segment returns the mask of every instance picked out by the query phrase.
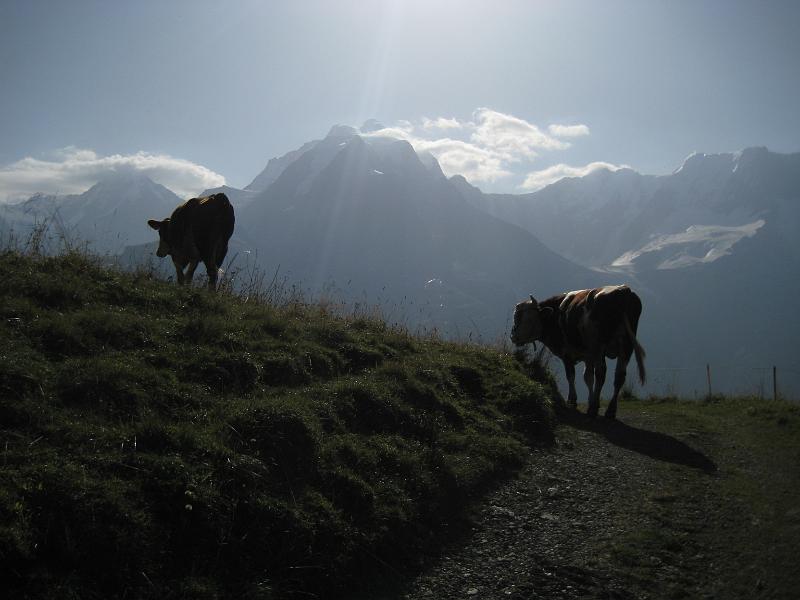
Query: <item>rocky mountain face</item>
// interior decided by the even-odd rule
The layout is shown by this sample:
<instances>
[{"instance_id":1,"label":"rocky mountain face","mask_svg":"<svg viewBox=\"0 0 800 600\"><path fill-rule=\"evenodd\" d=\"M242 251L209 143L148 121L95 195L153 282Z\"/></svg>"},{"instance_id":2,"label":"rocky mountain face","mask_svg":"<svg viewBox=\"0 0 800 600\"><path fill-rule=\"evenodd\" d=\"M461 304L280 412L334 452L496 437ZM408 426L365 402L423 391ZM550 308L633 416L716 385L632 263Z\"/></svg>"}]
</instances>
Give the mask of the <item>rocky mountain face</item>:
<instances>
[{"instance_id":1,"label":"rocky mountain face","mask_svg":"<svg viewBox=\"0 0 800 600\"><path fill-rule=\"evenodd\" d=\"M319 143L319 139L305 143L301 148L291 151L280 157L270 159L264 170L256 176L252 182L245 187L246 191L258 193L266 190L280 175L284 171L286 167L308 151L314 148Z\"/></svg>"}]
</instances>

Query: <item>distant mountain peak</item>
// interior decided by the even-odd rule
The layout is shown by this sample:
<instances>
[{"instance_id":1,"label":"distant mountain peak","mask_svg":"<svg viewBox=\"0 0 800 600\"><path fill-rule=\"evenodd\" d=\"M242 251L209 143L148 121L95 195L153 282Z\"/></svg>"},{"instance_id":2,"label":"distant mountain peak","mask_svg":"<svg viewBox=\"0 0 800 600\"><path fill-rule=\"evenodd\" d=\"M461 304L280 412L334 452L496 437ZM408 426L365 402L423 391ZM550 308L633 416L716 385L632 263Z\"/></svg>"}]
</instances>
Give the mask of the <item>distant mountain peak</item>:
<instances>
[{"instance_id":1,"label":"distant mountain peak","mask_svg":"<svg viewBox=\"0 0 800 600\"><path fill-rule=\"evenodd\" d=\"M773 154L767 147L758 146L746 148L737 152L729 153L713 153L693 152L685 159L680 167L672 173L676 175L680 174L695 173L712 170L735 171L739 166L753 164L766 160Z\"/></svg>"},{"instance_id":2,"label":"distant mountain peak","mask_svg":"<svg viewBox=\"0 0 800 600\"><path fill-rule=\"evenodd\" d=\"M732 162L733 154L708 154L696 151L691 153L673 173L675 175L694 173L704 170L712 163L719 163L721 160L728 164Z\"/></svg>"},{"instance_id":3,"label":"distant mountain peak","mask_svg":"<svg viewBox=\"0 0 800 600\"><path fill-rule=\"evenodd\" d=\"M736 168L744 166L745 167L749 167L758 165L770 160L772 154L767 148L762 146L763 147L748 147L734 154Z\"/></svg>"},{"instance_id":4,"label":"distant mountain peak","mask_svg":"<svg viewBox=\"0 0 800 600\"><path fill-rule=\"evenodd\" d=\"M444 177L446 177L443 172L439 163L435 156L429 152L425 151L417 152L417 154L420 161L431 171L437 174L440 174Z\"/></svg>"},{"instance_id":5,"label":"distant mountain peak","mask_svg":"<svg viewBox=\"0 0 800 600\"><path fill-rule=\"evenodd\" d=\"M351 150L368 146L375 149L379 155L394 155L395 159L402 158L422 163L427 170L435 175L444 175L438 162L433 156L427 153L418 154L408 142L391 137L379 137L366 135L385 128L383 124L375 119L368 119L360 128L339 124L333 125L323 140L316 140L306 143L302 147L287 153L280 157L270 159L265 167L244 190L248 192L264 192L282 175L287 168L304 155L314 150L311 154L315 156L313 172L318 174L340 150L347 149Z\"/></svg>"},{"instance_id":6,"label":"distant mountain peak","mask_svg":"<svg viewBox=\"0 0 800 600\"><path fill-rule=\"evenodd\" d=\"M82 194L88 198L101 198L103 203L107 202L106 198L110 199L116 197L121 200L123 198L127 199L155 195L163 197L172 197L176 195L164 186L154 181L143 172L131 169L123 169L121 170L113 170L103 173L98 179L97 183Z\"/></svg>"},{"instance_id":7,"label":"distant mountain peak","mask_svg":"<svg viewBox=\"0 0 800 600\"><path fill-rule=\"evenodd\" d=\"M737 158L754 157L763 157L772 154L766 146L756 146L752 147L748 147L734 154Z\"/></svg>"},{"instance_id":8,"label":"distant mountain peak","mask_svg":"<svg viewBox=\"0 0 800 600\"><path fill-rule=\"evenodd\" d=\"M143 172L139 170L131 168L116 168L103 172L98 179L98 183L124 184L139 183L147 183L154 184L155 182L147 175Z\"/></svg>"},{"instance_id":9,"label":"distant mountain peak","mask_svg":"<svg viewBox=\"0 0 800 600\"><path fill-rule=\"evenodd\" d=\"M360 133L370 133L384 129L386 127L376 119L368 119L360 128Z\"/></svg>"},{"instance_id":10,"label":"distant mountain peak","mask_svg":"<svg viewBox=\"0 0 800 600\"><path fill-rule=\"evenodd\" d=\"M280 157L273 158L269 160L265 168L243 189L248 192L263 192L276 180L285 169L289 165L310 150L317 146L321 140L314 140L306 143L298 149L289 152Z\"/></svg>"},{"instance_id":11,"label":"distant mountain peak","mask_svg":"<svg viewBox=\"0 0 800 600\"><path fill-rule=\"evenodd\" d=\"M347 138L352 137L358 135L358 131L354 128L350 126L338 124L333 126L327 134L326 138Z\"/></svg>"}]
</instances>

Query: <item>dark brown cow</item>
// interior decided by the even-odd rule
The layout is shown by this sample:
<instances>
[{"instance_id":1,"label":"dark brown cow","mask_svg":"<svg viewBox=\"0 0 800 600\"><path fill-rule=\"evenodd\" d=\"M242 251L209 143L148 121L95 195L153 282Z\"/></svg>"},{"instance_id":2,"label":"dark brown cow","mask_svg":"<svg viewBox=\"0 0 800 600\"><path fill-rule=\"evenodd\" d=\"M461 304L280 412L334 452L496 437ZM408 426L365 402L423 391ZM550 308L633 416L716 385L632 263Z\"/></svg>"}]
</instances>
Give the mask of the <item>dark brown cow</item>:
<instances>
[{"instance_id":1,"label":"dark brown cow","mask_svg":"<svg viewBox=\"0 0 800 600\"><path fill-rule=\"evenodd\" d=\"M149 220L148 225L159 232L159 246L156 254L160 257L171 256L176 269L178 284L190 284L199 261L204 262L209 278L208 287L212 290L216 289L218 272L227 253L229 240L233 233L235 220L233 208L224 192L206 197L193 198L176 208L170 217L160 221Z\"/></svg>"},{"instance_id":2,"label":"dark brown cow","mask_svg":"<svg viewBox=\"0 0 800 600\"><path fill-rule=\"evenodd\" d=\"M570 292L551 297L539 303L533 297L516 305L511 340L517 346L539 340L563 361L569 386L568 403L574 407L577 401L575 386L575 363L585 362L584 380L589 390L588 414L594 417L598 414L600 395L606 376L606 357L617 359L614 382L614 392L605 414L609 418L615 418L619 393L625 381L627 366L631 356L635 352L640 380L645 381L644 350L635 337L642 308L641 300L628 286L621 285Z\"/></svg>"}]
</instances>

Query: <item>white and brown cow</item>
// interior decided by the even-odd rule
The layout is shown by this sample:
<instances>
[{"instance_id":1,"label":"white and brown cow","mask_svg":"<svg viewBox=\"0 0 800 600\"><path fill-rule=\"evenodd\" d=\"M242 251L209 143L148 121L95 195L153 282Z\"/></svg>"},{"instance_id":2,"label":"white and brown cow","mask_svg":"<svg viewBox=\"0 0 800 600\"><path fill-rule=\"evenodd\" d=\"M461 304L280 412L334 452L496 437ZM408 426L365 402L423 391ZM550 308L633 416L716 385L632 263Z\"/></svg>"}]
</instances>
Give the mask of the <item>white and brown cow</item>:
<instances>
[{"instance_id":1,"label":"white and brown cow","mask_svg":"<svg viewBox=\"0 0 800 600\"><path fill-rule=\"evenodd\" d=\"M156 253L159 257L171 256L177 273L177 284L190 284L199 261L205 264L209 279L208 288L215 291L219 269L227 253L229 240L233 234L235 221L233 208L224 192L206 197L193 198L176 208L170 217L162 220L149 220L148 225L159 232L159 246Z\"/></svg>"},{"instance_id":2,"label":"white and brown cow","mask_svg":"<svg viewBox=\"0 0 800 600\"><path fill-rule=\"evenodd\" d=\"M606 357L617 359L614 382L614 392L605 414L609 418L615 418L619 393L625 381L627 366L631 356L635 354L640 381L645 382L644 350L635 337L642 308L641 300L627 285L619 285L564 293L538 303L533 297L516 305L511 340L517 346L532 342L540 341L563 361L569 386L568 403L574 407L578 401L575 386L575 363L585 362L584 380L589 390L588 415L596 416L599 409L600 394L606 377Z\"/></svg>"}]
</instances>

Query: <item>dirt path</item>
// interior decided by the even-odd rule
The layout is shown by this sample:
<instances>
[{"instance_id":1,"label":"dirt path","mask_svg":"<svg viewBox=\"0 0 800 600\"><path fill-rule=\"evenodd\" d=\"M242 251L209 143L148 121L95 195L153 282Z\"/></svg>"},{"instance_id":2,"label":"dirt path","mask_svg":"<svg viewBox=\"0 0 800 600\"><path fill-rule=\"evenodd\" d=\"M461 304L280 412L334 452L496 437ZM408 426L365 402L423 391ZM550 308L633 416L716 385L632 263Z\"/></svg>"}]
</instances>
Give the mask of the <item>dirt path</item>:
<instances>
[{"instance_id":1,"label":"dirt path","mask_svg":"<svg viewBox=\"0 0 800 600\"><path fill-rule=\"evenodd\" d=\"M519 477L491 493L473 515L471 532L427 565L423 572L394 597L408 600L458 598L513 599L548 598L656 598L785 597L771 586L756 569L737 549L754 525L746 505L729 491L727 462L738 460L719 433L699 427L661 433L657 430L665 424L643 405L622 412L620 422L590 421L578 414L559 429L555 448L532 452L530 462ZM717 456L726 464L718 468Z\"/></svg>"}]
</instances>

